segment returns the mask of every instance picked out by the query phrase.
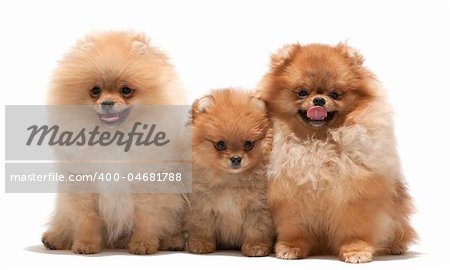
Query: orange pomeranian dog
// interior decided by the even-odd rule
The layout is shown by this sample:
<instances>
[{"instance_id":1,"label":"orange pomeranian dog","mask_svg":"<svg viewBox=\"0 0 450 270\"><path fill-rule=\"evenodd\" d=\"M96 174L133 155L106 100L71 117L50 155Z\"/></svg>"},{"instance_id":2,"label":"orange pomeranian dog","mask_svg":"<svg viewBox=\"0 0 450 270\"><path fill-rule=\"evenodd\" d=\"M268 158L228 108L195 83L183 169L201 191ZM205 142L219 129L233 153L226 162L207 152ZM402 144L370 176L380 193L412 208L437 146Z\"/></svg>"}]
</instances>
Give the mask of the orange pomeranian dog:
<instances>
[{"instance_id":1,"label":"orange pomeranian dog","mask_svg":"<svg viewBox=\"0 0 450 270\"><path fill-rule=\"evenodd\" d=\"M273 115L274 127L273 151L268 171L269 179L268 201L274 218L277 233L276 256L283 259L298 259L317 254L337 254L341 260L351 263L371 262L374 254L404 254L417 235L408 222L413 209L411 199L404 184L396 148L391 110L375 77L363 65L363 59L357 51L342 43L334 47L316 44L305 46L294 44L284 47L272 56L271 68L262 81L257 95L266 101Z\"/></svg>"},{"instance_id":2,"label":"orange pomeranian dog","mask_svg":"<svg viewBox=\"0 0 450 270\"><path fill-rule=\"evenodd\" d=\"M125 32L107 32L87 36L82 40L63 58L54 74L49 94L49 103L53 105L91 105L99 113L93 118L80 119L82 123L102 123L112 130L116 126L125 126L150 117L133 111L134 105L146 105L183 104L184 95L180 88L176 74L167 57L157 49L152 47L144 35ZM59 193L54 214L50 222L48 231L42 236L42 242L49 249L71 249L74 253L90 254L100 252L104 247L127 248L130 253L139 254L149 254L161 249L184 249L184 240L181 234L181 227L185 201L182 195L178 193ZM81 161L85 153L65 153L76 160L78 154ZM87 163L83 166L99 167L100 165Z\"/></svg>"},{"instance_id":3,"label":"orange pomeranian dog","mask_svg":"<svg viewBox=\"0 0 450 270\"><path fill-rule=\"evenodd\" d=\"M214 252L216 248L231 249L240 249L245 256L268 256L271 252L274 235L273 221L268 209L266 197L267 179L265 174L271 146L272 134L271 125L264 102L251 96L247 93L228 89L214 91L211 95L201 98L194 103L192 111L193 151L193 192L190 197L191 208L187 212L185 219L185 228L188 234L188 250L193 253L207 253Z\"/></svg>"}]
</instances>

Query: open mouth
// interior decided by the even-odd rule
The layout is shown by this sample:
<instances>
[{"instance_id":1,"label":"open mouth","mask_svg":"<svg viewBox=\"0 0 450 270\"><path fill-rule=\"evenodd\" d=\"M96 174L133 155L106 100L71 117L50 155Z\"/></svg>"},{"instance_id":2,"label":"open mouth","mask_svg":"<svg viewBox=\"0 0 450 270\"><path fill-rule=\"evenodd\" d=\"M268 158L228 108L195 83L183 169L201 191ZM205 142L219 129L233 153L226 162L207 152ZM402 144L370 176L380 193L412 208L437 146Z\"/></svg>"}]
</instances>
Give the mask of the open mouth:
<instances>
[{"instance_id":1,"label":"open mouth","mask_svg":"<svg viewBox=\"0 0 450 270\"><path fill-rule=\"evenodd\" d=\"M129 113L129 108L128 108L118 112L112 113L108 113L100 114L99 112L99 119L108 124L114 124L122 122L125 120Z\"/></svg>"},{"instance_id":2,"label":"open mouth","mask_svg":"<svg viewBox=\"0 0 450 270\"><path fill-rule=\"evenodd\" d=\"M334 118L335 112L328 112L324 107L320 106L313 106L306 110L299 110L298 113L303 120L304 121L308 124L314 127L320 127L324 125L328 122Z\"/></svg>"}]
</instances>

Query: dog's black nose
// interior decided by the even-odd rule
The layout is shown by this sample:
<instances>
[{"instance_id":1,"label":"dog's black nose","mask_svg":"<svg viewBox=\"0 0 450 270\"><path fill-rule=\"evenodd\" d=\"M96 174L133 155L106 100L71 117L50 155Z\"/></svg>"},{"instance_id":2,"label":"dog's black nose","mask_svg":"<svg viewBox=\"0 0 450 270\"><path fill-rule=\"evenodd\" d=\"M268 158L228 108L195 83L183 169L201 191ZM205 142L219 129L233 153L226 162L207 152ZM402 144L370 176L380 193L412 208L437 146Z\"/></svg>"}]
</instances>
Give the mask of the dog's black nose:
<instances>
[{"instance_id":1,"label":"dog's black nose","mask_svg":"<svg viewBox=\"0 0 450 270\"><path fill-rule=\"evenodd\" d=\"M316 106L324 106L326 103L325 99L320 97L317 97L313 99L313 104Z\"/></svg>"},{"instance_id":2,"label":"dog's black nose","mask_svg":"<svg viewBox=\"0 0 450 270\"><path fill-rule=\"evenodd\" d=\"M240 168L241 164L242 158L238 156L232 156L234 157L230 157L231 165L234 168Z\"/></svg>"},{"instance_id":3,"label":"dog's black nose","mask_svg":"<svg viewBox=\"0 0 450 270\"><path fill-rule=\"evenodd\" d=\"M106 112L109 112L113 110L113 107L115 103L113 102L115 101L108 100L107 101L103 101L101 104L102 110Z\"/></svg>"}]
</instances>

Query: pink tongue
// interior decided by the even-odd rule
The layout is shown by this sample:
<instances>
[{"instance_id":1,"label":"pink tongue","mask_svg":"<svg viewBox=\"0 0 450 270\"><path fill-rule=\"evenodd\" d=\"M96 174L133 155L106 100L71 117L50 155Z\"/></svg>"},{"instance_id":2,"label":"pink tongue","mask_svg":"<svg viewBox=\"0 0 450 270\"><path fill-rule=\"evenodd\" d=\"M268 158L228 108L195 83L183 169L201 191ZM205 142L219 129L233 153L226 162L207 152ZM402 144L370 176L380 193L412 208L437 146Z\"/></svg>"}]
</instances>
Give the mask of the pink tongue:
<instances>
[{"instance_id":1,"label":"pink tongue","mask_svg":"<svg viewBox=\"0 0 450 270\"><path fill-rule=\"evenodd\" d=\"M321 106L312 106L314 107L310 107L307 111L307 117L312 120L316 120L316 121L325 119L327 116L327 111Z\"/></svg>"},{"instance_id":2,"label":"pink tongue","mask_svg":"<svg viewBox=\"0 0 450 270\"><path fill-rule=\"evenodd\" d=\"M108 122L114 122L120 119L120 118L118 113L114 114L109 114L101 115L101 120Z\"/></svg>"}]
</instances>

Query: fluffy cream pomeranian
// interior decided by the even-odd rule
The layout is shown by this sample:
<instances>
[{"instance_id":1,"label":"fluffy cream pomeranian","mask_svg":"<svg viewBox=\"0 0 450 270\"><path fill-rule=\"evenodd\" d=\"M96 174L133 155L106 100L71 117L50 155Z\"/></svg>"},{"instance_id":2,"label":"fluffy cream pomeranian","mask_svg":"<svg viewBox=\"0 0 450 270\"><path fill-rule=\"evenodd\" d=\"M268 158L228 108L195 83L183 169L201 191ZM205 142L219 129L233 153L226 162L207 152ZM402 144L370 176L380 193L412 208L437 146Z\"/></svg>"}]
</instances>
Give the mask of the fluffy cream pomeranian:
<instances>
[{"instance_id":1,"label":"fluffy cream pomeranian","mask_svg":"<svg viewBox=\"0 0 450 270\"><path fill-rule=\"evenodd\" d=\"M149 44L148 40L144 35L126 32L106 32L89 35L80 41L76 45L60 62L53 76L49 93L49 105L93 105L98 112L98 119L80 119L88 123L94 120L107 124L135 122L130 113L123 113L135 105L155 104L160 105L168 104L173 105L184 103L184 94L180 87L174 68L163 53ZM184 239L181 235L181 224L185 201L180 193L58 193L56 207L48 229L42 236L42 243L49 249L70 249L76 253L87 254L98 253L104 248L127 248L131 254L150 254L162 249L184 249ZM137 118L145 121L145 114Z\"/></svg>"},{"instance_id":2,"label":"fluffy cream pomeranian","mask_svg":"<svg viewBox=\"0 0 450 270\"><path fill-rule=\"evenodd\" d=\"M264 102L253 97L248 93L231 89L215 90L209 95L198 100L194 103L192 111L193 153L193 193L189 196L191 205L186 214L184 227L188 234L187 249L193 253L208 253L213 252L217 249L240 249L245 256L266 256L271 253L274 235L273 221L268 209L266 197L267 181L265 173L271 147L272 133L271 123Z\"/></svg>"},{"instance_id":3,"label":"fluffy cream pomeranian","mask_svg":"<svg viewBox=\"0 0 450 270\"><path fill-rule=\"evenodd\" d=\"M276 256L283 259L296 259L318 254L337 254L342 261L353 263L370 262L375 254L404 254L416 235L409 222L413 207L402 176L399 159L396 150L392 114L383 92L374 75L363 66L363 57L355 50L344 44L333 46L315 44L304 46L294 44L285 46L273 55L270 69L261 82L258 96L266 101L273 116L275 134L269 170L269 185L268 198L277 231Z\"/></svg>"}]
</instances>

